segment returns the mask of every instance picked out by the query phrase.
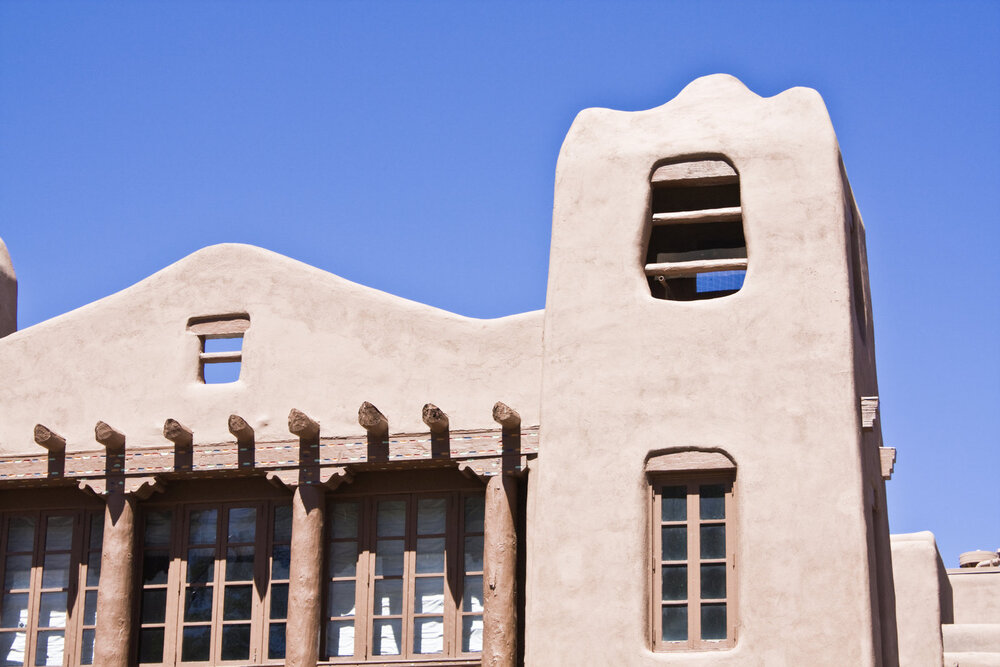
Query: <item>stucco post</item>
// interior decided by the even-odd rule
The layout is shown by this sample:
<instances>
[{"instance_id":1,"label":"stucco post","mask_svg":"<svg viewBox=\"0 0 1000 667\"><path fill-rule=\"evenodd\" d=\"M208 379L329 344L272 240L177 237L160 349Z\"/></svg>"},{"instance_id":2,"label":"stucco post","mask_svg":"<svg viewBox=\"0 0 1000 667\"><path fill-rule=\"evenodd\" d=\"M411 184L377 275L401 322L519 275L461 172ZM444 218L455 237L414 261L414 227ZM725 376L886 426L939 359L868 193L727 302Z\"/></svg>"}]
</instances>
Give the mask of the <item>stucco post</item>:
<instances>
[{"instance_id":1,"label":"stucco post","mask_svg":"<svg viewBox=\"0 0 1000 667\"><path fill-rule=\"evenodd\" d=\"M319 637L320 629L325 493L322 485L298 485L295 491L292 504L293 508L290 565L289 603L286 631L286 664L290 667L315 667L319 656Z\"/></svg>"},{"instance_id":2,"label":"stucco post","mask_svg":"<svg viewBox=\"0 0 1000 667\"><path fill-rule=\"evenodd\" d=\"M484 537L484 595L482 665L486 667L515 667L517 652L517 618L516 591L517 539L515 525L515 514L517 498L517 479L510 475L501 473L490 478L486 489Z\"/></svg>"},{"instance_id":3,"label":"stucco post","mask_svg":"<svg viewBox=\"0 0 1000 667\"><path fill-rule=\"evenodd\" d=\"M135 512L134 498L120 490L115 490L108 495L106 508L102 547L100 584L98 596L94 653L94 664L104 667L128 667L130 654L130 639L132 635L132 621L134 578Z\"/></svg>"}]
</instances>

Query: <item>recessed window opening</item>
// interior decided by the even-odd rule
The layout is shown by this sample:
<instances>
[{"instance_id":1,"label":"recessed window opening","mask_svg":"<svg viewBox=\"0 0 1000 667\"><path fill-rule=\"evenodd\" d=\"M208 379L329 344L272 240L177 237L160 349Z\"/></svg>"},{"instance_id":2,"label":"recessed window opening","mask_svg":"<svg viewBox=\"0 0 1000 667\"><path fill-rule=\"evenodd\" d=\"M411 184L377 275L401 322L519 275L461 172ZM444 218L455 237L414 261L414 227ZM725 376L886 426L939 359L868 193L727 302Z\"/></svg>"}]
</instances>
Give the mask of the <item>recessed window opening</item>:
<instances>
[{"instance_id":1,"label":"recessed window opening","mask_svg":"<svg viewBox=\"0 0 1000 667\"><path fill-rule=\"evenodd\" d=\"M193 318L188 322L188 330L199 336L201 347L199 355L199 380L206 384L220 384L236 382L239 378L241 370L243 337L250 324L249 316L244 314L211 317Z\"/></svg>"},{"instance_id":2,"label":"recessed window opening","mask_svg":"<svg viewBox=\"0 0 1000 667\"><path fill-rule=\"evenodd\" d=\"M734 293L742 287L747 265L747 252L743 226L738 175L728 163L720 160L699 160L665 165L657 169L651 177L650 217L652 226L645 261L645 269L651 293L655 298L687 301L719 297Z\"/></svg>"}]
</instances>

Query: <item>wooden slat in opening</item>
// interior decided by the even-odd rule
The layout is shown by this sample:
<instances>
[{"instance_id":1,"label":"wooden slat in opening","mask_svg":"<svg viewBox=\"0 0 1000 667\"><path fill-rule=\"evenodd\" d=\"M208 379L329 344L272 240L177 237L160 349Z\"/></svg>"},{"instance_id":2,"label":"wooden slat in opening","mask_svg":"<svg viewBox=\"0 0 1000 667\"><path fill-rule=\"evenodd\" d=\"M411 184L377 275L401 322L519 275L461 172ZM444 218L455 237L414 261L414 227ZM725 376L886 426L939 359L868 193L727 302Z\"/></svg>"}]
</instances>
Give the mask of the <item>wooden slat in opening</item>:
<instances>
[{"instance_id":1,"label":"wooden slat in opening","mask_svg":"<svg viewBox=\"0 0 1000 667\"><path fill-rule=\"evenodd\" d=\"M748 263L747 258L734 258L730 259L718 259L646 264L644 273L648 276L681 277L691 277L701 273L705 273L735 270L746 270Z\"/></svg>"},{"instance_id":2,"label":"wooden slat in opening","mask_svg":"<svg viewBox=\"0 0 1000 667\"><path fill-rule=\"evenodd\" d=\"M710 222L721 222L740 221L742 217L741 207L724 207L722 208L660 213L652 214L653 225L684 224Z\"/></svg>"},{"instance_id":3,"label":"wooden slat in opening","mask_svg":"<svg viewBox=\"0 0 1000 667\"><path fill-rule=\"evenodd\" d=\"M239 351L225 351L223 352L201 353L200 360L204 363L240 362L243 354Z\"/></svg>"},{"instance_id":4,"label":"wooden slat in opening","mask_svg":"<svg viewBox=\"0 0 1000 667\"><path fill-rule=\"evenodd\" d=\"M696 160L664 165L655 170L650 179L651 184L658 187L685 186L700 186L729 184L738 182L737 172L726 162L721 160Z\"/></svg>"}]
</instances>

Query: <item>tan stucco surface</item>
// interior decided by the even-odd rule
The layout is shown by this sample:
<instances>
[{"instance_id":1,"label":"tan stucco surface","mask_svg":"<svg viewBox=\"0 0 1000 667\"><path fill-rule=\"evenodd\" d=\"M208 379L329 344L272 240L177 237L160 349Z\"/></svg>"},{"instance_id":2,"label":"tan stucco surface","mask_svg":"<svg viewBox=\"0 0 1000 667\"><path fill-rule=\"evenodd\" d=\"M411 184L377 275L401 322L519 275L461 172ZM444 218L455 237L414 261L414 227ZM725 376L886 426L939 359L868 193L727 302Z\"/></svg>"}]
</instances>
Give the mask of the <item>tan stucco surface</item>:
<instances>
[{"instance_id":1,"label":"tan stucco surface","mask_svg":"<svg viewBox=\"0 0 1000 667\"><path fill-rule=\"evenodd\" d=\"M942 608L950 604L944 570L932 533L926 531L910 534L891 535L893 569L897 610L897 627L899 642L899 660L902 667L938 666L943 662L943 650L941 625L947 618L942 618Z\"/></svg>"},{"instance_id":2,"label":"tan stucco surface","mask_svg":"<svg viewBox=\"0 0 1000 667\"><path fill-rule=\"evenodd\" d=\"M17 287L16 276L11 258L4 241L0 238L0 338L16 330L17 300Z\"/></svg>"},{"instance_id":3,"label":"tan stucco surface","mask_svg":"<svg viewBox=\"0 0 1000 667\"><path fill-rule=\"evenodd\" d=\"M954 619L955 624L1000 624L1000 568L988 568L974 569L948 569L948 579L951 585L953 599Z\"/></svg>"},{"instance_id":4,"label":"tan stucco surface","mask_svg":"<svg viewBox=\"0 0 1000 667\"><path fill-rule=\"evenodd\" d=\"M251 246L227 244L202 249L120 293L0 339L0 454L43 452L32 440L32 427L40 422L66 438L68 451L100 449L94 438L94 424L101 419L127 435L129 447L169 445L162 434L165 419L174 418L193 429L195 444L234 440L227 428L227 416L235 412L250 422L260 440L289 438L287 414L296 407L321 423L321 435L364 435L356 419L362 401L371 401L387 416L391 433L426 433L420 410L429 401L449 414L452 430L496 427L491 415L492 405L500 399L519 411L526 426L538 424L542 313L536 312L492 320L466 318L371 289L282 256ZM236 383L205 385L198 381L199 338L186 330L189 317L248 312L251 324L245 335L241 378Z\"/></svg>"},{"instance_id":5,"label":"tan stucco surface","mask_svg":"<svg viewBox=\"0 0 1000 667\"><path fill-rule=\"evenodd\" d=\"M872 592L866 514L871 485L882 483L864 470L859 414L860 387L855 366L855 346L863 344L853 318L844 189L839 168L839 148L821 97L812 89L794 88L772 98L760 98L732 77L717 75L696 80L666 105L640 113L588 108L577 116L563 146L558 162L544 337L541 452L531 472L528 517L526 664L705 665L881 665ZM739 622L736 648L718 651L653 653L650 646L650 564L648 494L642 463L651 452L692 447L721 448L736 462L736 514L730 535L737 540L738 598L730 605ZM749 267L744 287L734 295L709 301L679 302L652 299L643 274L650 173L663 160L722 156L739 172Z\"/></svg>"}]
</instances>

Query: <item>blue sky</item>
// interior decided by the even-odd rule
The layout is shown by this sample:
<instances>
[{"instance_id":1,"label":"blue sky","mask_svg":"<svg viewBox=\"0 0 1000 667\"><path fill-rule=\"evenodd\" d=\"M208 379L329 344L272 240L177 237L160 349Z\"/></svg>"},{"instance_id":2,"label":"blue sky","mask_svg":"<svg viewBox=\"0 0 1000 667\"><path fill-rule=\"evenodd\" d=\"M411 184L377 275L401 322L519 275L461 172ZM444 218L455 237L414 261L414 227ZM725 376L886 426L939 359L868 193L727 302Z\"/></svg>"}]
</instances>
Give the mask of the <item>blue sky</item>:
<instances>
[{"instance_id":1,"label":"blue sky","mask_svg":"<svg viewBox=\"0 0 1000 667\"><path fill-rule=\"evenodd\" d=\"M698 75L731 72L762 96L800 85L817 88L826 100L867 231L885 441L900 451L895 477L888 485L892 532L934 530L947 565L955 566L961 550L1000 548L1000 250L1000 2L817 3L671 2L560 3L189 2L0 2L0 235L9 245L20 282L19 326L26 327L126 287L202 246L231 240L259 245L385 291L475 317L492 317L544 307L554 168L559 146L577 111L590 105L632 110L661 105Z\"/></svg>"}]
</instances>

